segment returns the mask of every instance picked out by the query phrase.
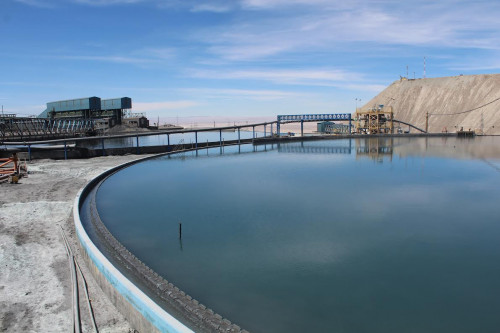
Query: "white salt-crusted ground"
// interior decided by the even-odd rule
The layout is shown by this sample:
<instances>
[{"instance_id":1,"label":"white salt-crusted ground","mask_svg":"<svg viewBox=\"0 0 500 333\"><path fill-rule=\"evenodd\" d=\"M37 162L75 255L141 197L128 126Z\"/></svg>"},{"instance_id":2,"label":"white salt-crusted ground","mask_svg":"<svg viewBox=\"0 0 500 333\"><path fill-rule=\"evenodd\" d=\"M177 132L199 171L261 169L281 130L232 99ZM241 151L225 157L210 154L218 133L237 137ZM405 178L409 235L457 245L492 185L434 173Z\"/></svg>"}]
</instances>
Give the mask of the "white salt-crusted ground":
<instances>
[{"instance_id":1,"label":"white salt-crusted ground","mask_svg":"<svg viewBox=\"0 0 500 333\"><path fill-rule=\"evenodd\" d=\"M38 160L28 164L29 174L27 178L21 178L18 184L0 183L0 332L72 332L71 280L68 260L60 232L60 225L64 229L74 252L79 255L75 237L72 216L73 201L78 191L91 179L105 170L122 163L139 158L139 155L101 157L84 160L70 160L64 161ZM133 331L124 318L120 315L95 283L81 260L79 260L90 288L90 297L94 306L97 323L100 332L128 332ZM84 332L90 332L91 328L86 307L81 307Z\"/></svg>"}]
</instances>

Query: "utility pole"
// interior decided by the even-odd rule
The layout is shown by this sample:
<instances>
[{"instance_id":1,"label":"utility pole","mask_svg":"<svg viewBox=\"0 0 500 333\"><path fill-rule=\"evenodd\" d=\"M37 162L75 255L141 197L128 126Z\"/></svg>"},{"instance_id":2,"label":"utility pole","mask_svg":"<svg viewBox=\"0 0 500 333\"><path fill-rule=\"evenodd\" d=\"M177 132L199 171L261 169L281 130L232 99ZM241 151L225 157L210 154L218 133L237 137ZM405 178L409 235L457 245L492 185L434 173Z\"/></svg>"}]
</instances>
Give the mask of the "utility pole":
<instances>
[{"instance_id":1,"label":"utility pole","mask_svg":"<svg viewBox=\"0 0 500 333\"><path fill-rule=\"evenodd\" d=\"M357 105L358 101L361 102L361 99L357 98L355 98L356 104L356 112L357 110Z\"/></svg>"},{"instance_id":2,"label":"utility pole","mask_svg":"<svg viewBox=\"0 0 500 333\"><path fill-rule=\"evenodd\" d=\"M481 134L484 135L484 111L482 111L481 114Z\"/></svg>"},{"instance_id":3,"label":"utility pole","mask_svg":"<svg viewBox=\"0 0 500 333\"><path fill-rule=\"evenodd\" d=\"M426 121L425 130L427 134L428 132L428 125L429 117L429 113L427 110L426 115Z\"/></svg>"}]
</instances>

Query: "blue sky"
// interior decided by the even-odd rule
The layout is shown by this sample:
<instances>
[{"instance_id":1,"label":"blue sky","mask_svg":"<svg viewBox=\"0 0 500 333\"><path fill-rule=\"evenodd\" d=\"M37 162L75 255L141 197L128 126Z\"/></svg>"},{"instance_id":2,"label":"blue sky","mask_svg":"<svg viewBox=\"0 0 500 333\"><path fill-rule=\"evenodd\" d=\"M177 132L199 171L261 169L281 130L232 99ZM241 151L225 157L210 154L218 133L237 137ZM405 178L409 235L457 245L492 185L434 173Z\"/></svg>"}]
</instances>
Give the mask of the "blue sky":
<instances>
[{"instance_id":1,"label":"blue sky","mask_svg":"<svg viewBox=\"0 0 500 333\"><path fill-rule=\"evenodd\" d=\"M423 56L427 59L427 77L451 76L461 74L498 73L500 66L500 1L407 1L377 0L369 1L307 0L214 0L202 1L180 0L0 0L0 101L6 112L28 115L40 113L47 102L89 96L107 98L127 96L132 98L135 111L147 112L148 117L189 117L200 116L253 117L274 116L278 114L355 112L355 105L365 103L401 75L405 76L408 64L410 77L423 77Z\"/></svg>"}]
</instances>

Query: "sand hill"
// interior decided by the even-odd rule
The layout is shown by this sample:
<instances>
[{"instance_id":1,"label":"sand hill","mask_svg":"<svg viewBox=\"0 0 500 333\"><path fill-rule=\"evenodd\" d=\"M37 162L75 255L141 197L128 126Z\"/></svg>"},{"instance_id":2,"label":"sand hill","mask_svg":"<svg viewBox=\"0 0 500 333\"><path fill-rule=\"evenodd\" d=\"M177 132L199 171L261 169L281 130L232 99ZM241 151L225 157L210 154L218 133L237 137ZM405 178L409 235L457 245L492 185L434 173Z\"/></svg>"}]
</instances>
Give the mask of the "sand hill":
<instances>
[{"instance_id":1,"label":"sand hill","mask_svg":"<svg viewBox=\"0 0 500 333\"><path fill-rule=\"evenodd\" d=\"M429 132L442 132L444 128L449 132L454 132L463 127L464 130L473 129L479 134L500 134L500 73L490 75L476 75L408 80L404 78L396 81L362 107L362 109L368 109L380 104L393 107L395 119L407 122L425 130L426 112L429 112Z\"/></svg>"}]
</instances>

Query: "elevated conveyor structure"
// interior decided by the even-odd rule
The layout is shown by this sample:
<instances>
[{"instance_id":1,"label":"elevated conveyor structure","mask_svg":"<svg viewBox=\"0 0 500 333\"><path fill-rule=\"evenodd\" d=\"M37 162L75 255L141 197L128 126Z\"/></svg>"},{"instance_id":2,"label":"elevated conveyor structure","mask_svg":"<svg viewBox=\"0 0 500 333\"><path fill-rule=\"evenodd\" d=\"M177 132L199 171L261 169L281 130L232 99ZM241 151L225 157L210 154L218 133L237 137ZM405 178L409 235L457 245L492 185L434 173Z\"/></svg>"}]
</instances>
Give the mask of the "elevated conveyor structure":
<instances>
[{"instance_id":1,"label":"elevated conveyor structure","mask_svg":"<svg viewBox=\"0 0 500 333\"><path fill-rule=\"evenodd\" d=\"M0 116L0 139L2 142L25 141L46 140L62 138L67 138L85 136L93 133L94 127L94 119L74 118L57 118L53 119L29 117L6 117Z\"/></svg>"},{"instance_id":2,"label":"elevated conveyor structure","mask_svg":"<svg viewBox=\"0 0 500 333\"><path fill-rule=\"evenodd\" d=\"M290 115L277 115L277 135L280 136L280 125L284 123L301 122L301 136L303 136L304 132L303 126L304 122L331 121L349 121L349 134L351 131L352 122L351 114L347 113L342 113L338 114L312 114Z\"/></svg>"}]
</instances>

